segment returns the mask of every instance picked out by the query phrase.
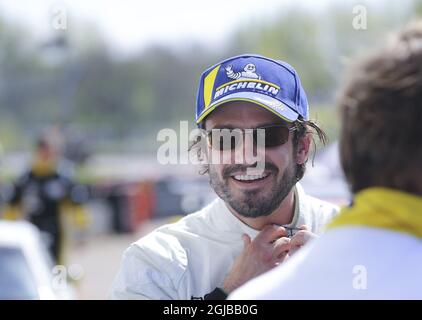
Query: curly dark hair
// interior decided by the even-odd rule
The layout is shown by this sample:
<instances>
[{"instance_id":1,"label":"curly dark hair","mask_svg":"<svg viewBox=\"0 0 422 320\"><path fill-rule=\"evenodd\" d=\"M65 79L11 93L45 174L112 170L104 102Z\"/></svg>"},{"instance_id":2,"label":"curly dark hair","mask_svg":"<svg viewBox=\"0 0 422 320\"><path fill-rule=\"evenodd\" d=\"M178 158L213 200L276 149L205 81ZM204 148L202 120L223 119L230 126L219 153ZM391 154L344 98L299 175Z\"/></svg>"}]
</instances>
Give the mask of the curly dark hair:
<instances>
[{"instance_id":1,"label":"curly dark hair","mask_svg":"<svg viewBox=\"0 0 422 320\"><path fill-rule=\"evenodd\" d=\"M369 187L379 186L392 188L414 193L420 193L422 189L421 173L422 155L421 131L422 115L422 21L411 25L396 35L388 45L363 59L358 61L352 68L347 82L339 97L338 102L342 119L342 129L340 143L340 154L342 166L353 193Z\"/></svg>"}]
</instances>

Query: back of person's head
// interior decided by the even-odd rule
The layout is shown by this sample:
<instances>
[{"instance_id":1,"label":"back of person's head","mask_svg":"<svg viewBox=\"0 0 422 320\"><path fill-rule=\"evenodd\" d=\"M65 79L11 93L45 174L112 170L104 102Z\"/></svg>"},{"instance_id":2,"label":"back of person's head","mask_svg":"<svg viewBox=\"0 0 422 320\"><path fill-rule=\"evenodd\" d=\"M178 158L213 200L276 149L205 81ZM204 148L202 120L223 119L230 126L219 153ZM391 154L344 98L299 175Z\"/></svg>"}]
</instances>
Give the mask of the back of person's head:
<instances>
[{"instance_id":1,"label":"back of person's head","mask_svg":"<svg viewBox=\"0 0 422 320\"><path fill-rule=\"evenodd\" d=\"M348 81L340 96L339 103L342 120L342 130L340 144L340 153L342 165L353 193L369 187L387 187L418 194L422 194L422 138L421 130L422 126L422 20L410 25L403 31L395 35L388 45L374 53L353 67Z\"/></svg>"}]
</instances>

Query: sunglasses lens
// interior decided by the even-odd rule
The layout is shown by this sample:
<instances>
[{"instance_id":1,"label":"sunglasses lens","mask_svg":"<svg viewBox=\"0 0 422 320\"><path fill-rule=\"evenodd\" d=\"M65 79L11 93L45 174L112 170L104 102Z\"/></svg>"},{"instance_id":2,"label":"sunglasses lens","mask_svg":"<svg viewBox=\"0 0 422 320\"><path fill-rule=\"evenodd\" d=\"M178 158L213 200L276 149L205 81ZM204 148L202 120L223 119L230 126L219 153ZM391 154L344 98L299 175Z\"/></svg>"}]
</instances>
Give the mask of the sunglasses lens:
<instances>
[{"instance_id":1,"label":"sunglasses lens","mask_svg":"<svg viewBox=\"0 0 422 320\"><path fill-rule=\"evenodd\" d=\"M237 148L240 144L241 140L243 136L241 130L233 129L235 130L222 129L224 130L219 130L213 131L208 134L208 142L214 149L222 151L233 150Z\"/></svg>"},{"instance_id":2,"label":"sunglasses lens","mask_svg":"<svg viewBox=\"0 0 422 320\"><path fill-rule=\"evenodd\" d=\"M275 127L270 127L260 130L266 130L263 132L265 135L265 147L268 148L272 147L279 146L287 142L289 135L289 128L286 126L273 126ZM255 143L258 143L257 134L258 136L257 130L255 130L254 133L254 137Z\"/></svg>"},{"instance_id":3,"label":"sunglasses lens","mask_svg":"<svg viewBox=\"0 0 422 320\"><path fill-rule=\"evenodd\" d=\"M219 151L235 150L240 144L244 137L244 132L239 129L235 129L231 130L227 129L218 130L213 130L208 133L208 142L211 147ZM248 129L252 131L254 144L256 145L262 141L261 135L265 135L265 147L267 148L279 146L287 142L289 137L289 128L286 126L274 126L258 129Z\"/></svg>"}]
</instances>

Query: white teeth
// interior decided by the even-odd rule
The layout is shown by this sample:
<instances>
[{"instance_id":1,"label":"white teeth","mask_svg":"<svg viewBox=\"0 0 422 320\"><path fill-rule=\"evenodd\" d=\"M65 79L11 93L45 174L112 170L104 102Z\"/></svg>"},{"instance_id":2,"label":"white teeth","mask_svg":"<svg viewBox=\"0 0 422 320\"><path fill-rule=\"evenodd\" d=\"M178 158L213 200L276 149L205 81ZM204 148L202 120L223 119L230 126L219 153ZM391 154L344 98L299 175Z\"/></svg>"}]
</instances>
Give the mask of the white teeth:
<instances>
[{"instance_id":1,"label":"white teeth","mask_svg":"<svg viewBox=\"0 0 422 320\"><path fill-rule=\"evenodd\" d=\"M268 174L264 173L265 174L257 175L236 175L235 174L234 179L242 181L249 181L256 180L264 178L268 176Z\"/></svg>"}]
</instances>

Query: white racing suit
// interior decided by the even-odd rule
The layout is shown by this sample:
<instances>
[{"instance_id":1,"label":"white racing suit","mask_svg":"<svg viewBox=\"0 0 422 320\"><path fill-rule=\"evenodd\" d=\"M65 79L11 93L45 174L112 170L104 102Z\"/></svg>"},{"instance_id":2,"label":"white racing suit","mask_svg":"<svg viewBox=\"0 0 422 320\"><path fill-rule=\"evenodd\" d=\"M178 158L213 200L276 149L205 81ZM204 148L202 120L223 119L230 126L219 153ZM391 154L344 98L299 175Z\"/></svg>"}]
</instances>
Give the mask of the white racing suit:
<instances>
[{"instance_id":1,"label":"white racing suit","mask_svg":"<svg viewBox=\"0 0 422 320\"><path fill-rule=\"evenodd\" d=\"M226 206L225 202L218 198L201 210L188 215L176 223L162 226L131 245L124 253L122 264L110 293L110 299L182 299L186 300L195 299L202 299L216 288L221 287L226 276L230 270L235 259L243 249L242 234L247 233L253 240L260 231L251 228L234 216ZM289 226L296 227L305 224L312 233L320 234L327 223L339 211L336 206L306 195L298 183L295 188L295 210L292 222Z\"/></svg>"}]
</instances>

